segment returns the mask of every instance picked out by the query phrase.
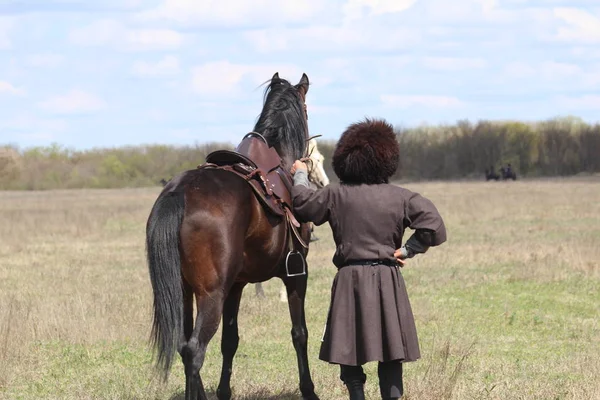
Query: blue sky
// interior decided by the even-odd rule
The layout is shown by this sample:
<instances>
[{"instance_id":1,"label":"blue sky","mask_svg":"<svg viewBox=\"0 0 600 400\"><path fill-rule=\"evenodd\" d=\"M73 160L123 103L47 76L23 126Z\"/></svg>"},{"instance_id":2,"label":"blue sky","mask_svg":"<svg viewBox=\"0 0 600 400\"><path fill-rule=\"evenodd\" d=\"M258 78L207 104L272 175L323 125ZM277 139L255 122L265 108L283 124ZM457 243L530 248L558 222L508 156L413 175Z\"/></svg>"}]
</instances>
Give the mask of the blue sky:
<instances>
[{"instance_id":1,"label":"blue sky","mask_svg":"<svg viewBox=\"0 0 600 400\"><path fill-rule=\"evenodd\" d=\"M414 126L424 123L452 123L460 119L506 119L539 120L561 115L575 115L593 123L600 119L600 4L597 0L285 0L101 0L0 0L0 143L25 147L55 143L78 149L155 143L190 144L217 141L238 142L252 127L261 108L263 89L258 86L277 72L296 83L304 71L312 82L307 101L311 134L319 134L335 140L347 125L366 116L383 117L395 125Z\"/></svg>"}]
</instances>

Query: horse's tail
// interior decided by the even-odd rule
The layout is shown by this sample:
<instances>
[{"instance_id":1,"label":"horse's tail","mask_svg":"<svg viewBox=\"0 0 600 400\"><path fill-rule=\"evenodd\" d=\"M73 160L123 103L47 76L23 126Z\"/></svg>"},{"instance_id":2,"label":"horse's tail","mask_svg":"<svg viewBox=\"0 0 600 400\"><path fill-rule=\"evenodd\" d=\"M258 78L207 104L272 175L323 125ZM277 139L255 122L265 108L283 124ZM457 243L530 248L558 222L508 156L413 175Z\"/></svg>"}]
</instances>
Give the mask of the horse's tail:
<instances>
[{"instance_id":1,"label":"horse's tail","mask_svg":"<svg viewBox=\"0 0 600 400\"><path fill-rule=\"evenodd\" d=\"M156 367L163 370L163 379L167 380L183 327L183 293L181 272L180 241L180 229L184 213L184 196L182 192L176 191L163 191L154 204L147 222L146 231L146 248L149 271L154 297L153 306L154 311L151 338L152 344L158 351L158 357L156 361Z\"/></svg>"}]
</instances>

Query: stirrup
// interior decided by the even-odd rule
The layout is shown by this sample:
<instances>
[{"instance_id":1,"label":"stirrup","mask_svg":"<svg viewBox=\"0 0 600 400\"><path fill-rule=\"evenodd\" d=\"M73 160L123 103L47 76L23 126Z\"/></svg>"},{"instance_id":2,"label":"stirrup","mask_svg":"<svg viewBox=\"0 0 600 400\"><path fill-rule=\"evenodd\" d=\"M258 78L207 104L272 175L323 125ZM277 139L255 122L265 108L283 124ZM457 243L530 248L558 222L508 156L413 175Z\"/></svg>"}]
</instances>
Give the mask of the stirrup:
<instances>
[{"instance_id":1,"label":"stirrup","mask_svg":"<svg viewBox=\"0 0 600 400\"><path fill-rule=\"evenodd\" d=\"M295 250L292 250L287 253L285 264L287 277L290 277L306 275L306 263L304 258L300 252ZM302 271L298 273L290 273L289 265L290 261L290 256L298 256L302 262Z\"/></svg>"}]
</instances>

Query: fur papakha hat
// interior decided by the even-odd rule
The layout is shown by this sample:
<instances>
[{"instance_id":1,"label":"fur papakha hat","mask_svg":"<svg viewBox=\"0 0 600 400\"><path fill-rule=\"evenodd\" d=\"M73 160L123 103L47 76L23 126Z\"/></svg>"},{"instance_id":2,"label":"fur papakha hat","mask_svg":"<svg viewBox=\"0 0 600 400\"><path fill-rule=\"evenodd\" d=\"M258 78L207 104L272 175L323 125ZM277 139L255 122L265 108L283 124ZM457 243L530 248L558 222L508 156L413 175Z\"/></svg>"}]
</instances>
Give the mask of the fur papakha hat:
<instances>
[{"instance_id":1,"label":"fur papakha hat","mask_svg":"<svg viewBox=\"0 0 600 400\"><path fill-rule=\"evenodd\" d=\"M399 144L391 124L382 119L367 119L363 121L351 124L341 136L335 148L332 160L333 169L342 183L353 184L374 184L387 183L397 170L399 163Z\"/></svg>"}]
</instances>

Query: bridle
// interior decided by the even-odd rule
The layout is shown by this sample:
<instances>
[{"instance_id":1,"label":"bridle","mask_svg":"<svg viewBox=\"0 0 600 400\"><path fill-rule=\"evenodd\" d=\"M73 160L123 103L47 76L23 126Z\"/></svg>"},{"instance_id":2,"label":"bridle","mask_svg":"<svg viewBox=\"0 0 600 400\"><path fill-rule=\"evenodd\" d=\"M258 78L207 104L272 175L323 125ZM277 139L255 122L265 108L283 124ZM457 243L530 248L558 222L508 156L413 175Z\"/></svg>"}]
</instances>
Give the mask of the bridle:
<instances>
[{"instance_id":1,"label":"bridle","mask_svg":"<svg viewBox=\"0 0 600 400\"><path fill-rule=\"evenodd\" d=\"M309 165L306 166L309 168L309 177L314 165L312 158L311 160L312 152L308 152L309 144L310 140L323 136L321 135L308 136L308 114L307 107L305 99L305 94L304 90L297 89L300 97L302 101L305 118L307 128L306 131L306 137L305 141L307 144L304 156L299 160ZM247 135L251 134L255 135L261 138L263 142L268 143L264 136L257 132L251 132ZM285 171L285 174L288 175L289 173L283 164L283 159L280 168Z\"/></svg>"},{"instance_id":2,"label":"bridle","mask_svg":"<svg viewBox=\"0 0 600 400\"><path fill-rule=\"evenodd\" d=\"M321 135L308 136L308 114L306 101L305 96L305 92L302 90L298 90L301 100L302 98L304 113L307 124L306 141L307 145L306 147L305 156L299 160L310 165L310 170L314 169L313 160L311 159L312 151L308 153L308 148L309 148L308 144L311 140L323 136Z\"/></svg>"}]
</instances>

